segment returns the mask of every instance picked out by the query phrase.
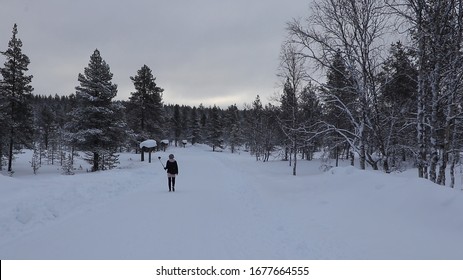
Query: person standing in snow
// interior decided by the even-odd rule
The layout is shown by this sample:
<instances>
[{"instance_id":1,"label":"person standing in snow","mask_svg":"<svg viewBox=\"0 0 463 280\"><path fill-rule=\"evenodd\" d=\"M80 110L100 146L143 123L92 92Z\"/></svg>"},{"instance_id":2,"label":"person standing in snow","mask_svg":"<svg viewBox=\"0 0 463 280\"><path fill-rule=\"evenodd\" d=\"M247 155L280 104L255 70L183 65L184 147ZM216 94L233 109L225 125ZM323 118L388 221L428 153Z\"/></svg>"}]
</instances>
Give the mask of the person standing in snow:
<instances>
[{"instance_id":1,"label":"person standing in snow","mask_svg":"<svg viewBox=\"0 0 463 280\"><path fill-rule=\"evenodd\" d=\"M166 164L165 170L167 170L168 184L169 188L169 192L174 191L175 193L175 178L177 174L178 176L178 166L177 162L174 158L174 154L170 154Z\"/></svg>"}]
</instances>

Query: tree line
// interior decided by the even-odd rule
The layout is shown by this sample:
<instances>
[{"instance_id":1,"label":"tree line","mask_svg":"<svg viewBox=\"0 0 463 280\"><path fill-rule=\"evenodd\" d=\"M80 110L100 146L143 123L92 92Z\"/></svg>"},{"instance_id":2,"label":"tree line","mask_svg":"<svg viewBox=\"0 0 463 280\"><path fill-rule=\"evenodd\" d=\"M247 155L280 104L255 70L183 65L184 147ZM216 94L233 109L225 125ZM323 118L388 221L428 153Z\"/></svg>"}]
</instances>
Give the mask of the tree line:
<instances>
[{"instance_id":1,"label":"tree line","mask_svg":"<svg viewBox=\"0 0 463 280\"><path fill-rule=\"evenodd\" d=\"M185 139L193 143L206 143L212 146L213 150L229 146L233 152L245 142L243 138L244 124L248 113L238 109L236 105L230 106L225 110L217 107L170 105L163 104L163 89L158 86L151 69L145 65L130 78L134 85L134 90L127 101L114 100L117 94L117 86L112 81L113 74L98 49L91 55L88 66L78 76L75 94L67 96L52 96L34 95L31 84L33 76L27 74L30 59L22 51L22 43L18 36L18 28L15 24L7 50L1 53L5 58L4 67L0 68L1 73L0 88L0 168L12 173L15 154L19 153L23 148L33 149L34 153L31 165L35 172L43 162L62 165L66 174L72 174L73 158L76 152L85 152L85 158L92 166L91 171L110 169L117 165L119 152L140 150L139 143L147 139L154 139L159 142L164 139L172 139L175 145ZM253 142L253 151L259 151L255 147L259 143Z\"/></svg>"},{"instance_id":2,"label":"tree line","mask_svg":"<svg viewBox=\"0 0 463 280\"><path fill-rule=\"evenodd\" d=\"M305 139L314 140L323 136L323 147L328 147L336 156L340 152L347 157L358 156L360 168L365 169L366 165L388 172L396 170L403 162L412 161L418 169L418 176L442 185L446 184L446 170L450 172L450 186L455 187L455 167L460 163L460 153L462 145L462 88L463 62L462 58L463 2L457 0L317 0L313 3L310 16L302 20L294 20L288 24L289 37L285 45L284 73L291 81L308 79L316 82L320 73L325 75L324 82L319 83L319 99L322 104L323 117L301 127L295 126L290 131L301 132ZM387 46L385 42L400 34L406 43L399 41ZM292 89L300 95L303 88L292 82ZM307 71L316 68L316 73Z\"/></svg>"},{"instance_id":3,"label":"tree line","mask_svg":"<svg viewBox=\"0 0 463 280\"><path fill-rule=\"evenodd\" d=\"M123 150L137 150L139 142L148 139L172 139L176 143L184 139L192 143L207 143L214 149L229 147L232 152L244 147L258 160L267 161L277 150L281 159L290 161L293 175L297 174L297 161L301 159L311 160L316 151L337 165L340 159L347 160L363 169L368 166L388 173L406 168L409 163L418 168L418 176L442 185L446 183L446 170L450 170L450 187L455 185L455 168L459 164L462 144L462 77L463 73L462 38L463 19L462 0L314 0L308 17L287 23L288 39L282 44L278 74L282 83L281 92L267 104L257 95L254 101L240 109L235 104L227 108L163 104L163 89L156 84L156 79L148 66L144 65L131 79L135 88L128 101L114 101L117 91L108 65L96 49L91 57L89 64L79 76L75 94L68 96L32 96L31 77L25 74L29 60L21 51L16 24L7 51L2 52L6 59L2 72L0 103L1 128L0 135L0 158L11 172L11 162L14 152L24 147L47 151L47 156L64 162L76 151L85 151L94 171L110 168L117 162L117 152ZM385 43L399 33L403 40Z\"/></svg>"}]
</instances>

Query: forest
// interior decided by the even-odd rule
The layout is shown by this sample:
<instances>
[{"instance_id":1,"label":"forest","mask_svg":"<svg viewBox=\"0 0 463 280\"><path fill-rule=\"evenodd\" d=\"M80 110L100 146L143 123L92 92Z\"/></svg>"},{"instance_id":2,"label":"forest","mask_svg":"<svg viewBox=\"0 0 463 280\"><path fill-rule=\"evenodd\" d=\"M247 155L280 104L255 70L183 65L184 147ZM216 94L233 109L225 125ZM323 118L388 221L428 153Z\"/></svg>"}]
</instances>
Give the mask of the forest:
<instances>
[{"instance_id":1,"label":"forest","mask_svg":"<svg viewBox=\"0 0 463 280\"><path fill-rule=\"evenodd\" d=\"M191 143L208 143L214 151L228 148L233 152L244 149L250 152L257 160L268 161L275 154L291 163L293 176L297 174L297 160L311 160L316 152L338 164L339 160L346 160L362 169L370 168L388 173L416 167L418 176L441 185L455 186L455 168L461 164L463 93L462 83L463 67L462 38L463 2L455 0L315 0L311 6L311 13L305 18L288 22L287 27L288 34L281 47L280 66L276 71L276 78L281 79L281 92L274 100L264 101L257 95L252 103L239 108L235 103L224 109L216 106L169 104L163 102L164 89L148 66L144 65L129 78L135 87L128 100L116 101L117 91L109 65L97 49L91 54L88 66L79 74L74 95L34 95L32 84L33 77L27 74L30 61L27 55L22 53L22 43L18 35L18 26L14 25L11 38L5 51L1 51L3 65L0 70L0 168L14 175L14 155L24 149L34 149L34 156L30 163L34 170L44 163L59 164L71 172L75 152L84 152L94 171L114 168L117 164L117 154L122 151L139 151L139 142L149 139L161 140L168 139L178 146L184 139Z\"/></svg>"}]
</instances>

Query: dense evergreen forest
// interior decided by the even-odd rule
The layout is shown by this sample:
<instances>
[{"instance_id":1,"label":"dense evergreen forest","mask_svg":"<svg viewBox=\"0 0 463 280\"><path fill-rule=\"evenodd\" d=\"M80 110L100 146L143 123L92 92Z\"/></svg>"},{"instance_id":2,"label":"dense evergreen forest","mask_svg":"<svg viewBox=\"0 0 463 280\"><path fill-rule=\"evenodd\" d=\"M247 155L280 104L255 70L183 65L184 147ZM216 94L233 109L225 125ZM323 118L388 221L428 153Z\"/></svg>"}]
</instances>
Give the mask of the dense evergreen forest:
<instances>
[{"instance_id":1,"label":"dense evergreen forest","mask_svg":"<svg viewBox=\"0 0 463 280\"><path fill-rule=\"evenodd\" d=\"M162 81L157 81L151 69L145 64L130 78L135 86L128 101L116 101L117 87L113 82L110 68L98 50L91 54L89 64L77 78L75 94L48 96L33 94L32 81L33 77L27 74L29 59L22 51L17 26L13 27L12 37L5 51L1 52L4 65L0 69L0 168L13 172L14 154L26 148L35 150L31 166L45 162L70 167L76 151L85 152L93 171L109 169L117 165L117 153L121 151L138 151L140 142L147 139L170 140L177 146L185 139L190 143L205 143L211 145L213 150L227 148L234 152L238 149L247 149L258 160L267 161L277 153L281 159L290 161L296 176L298 160L311 160L316 151L337 165L339 160L347 160L363 169L368 165L388 173L413 166L418 168L418 175L439 184L446 185L446 170L450 170L450 187L454 186L454 170L459 163L462 145L463 65L462 44L463 18L462 1L424 0L315 0L309 17L287 23L288 39L281 45L280 66L276 74L283 84L280 95L270 102L263 102L257 94L252 103L240 108L235 104L225 108L199 105L194 107L177 104L164 104ZM404 40L386 44L387 38L393 38L392 34L402 34Z\"/></svg>"}]
</instances>

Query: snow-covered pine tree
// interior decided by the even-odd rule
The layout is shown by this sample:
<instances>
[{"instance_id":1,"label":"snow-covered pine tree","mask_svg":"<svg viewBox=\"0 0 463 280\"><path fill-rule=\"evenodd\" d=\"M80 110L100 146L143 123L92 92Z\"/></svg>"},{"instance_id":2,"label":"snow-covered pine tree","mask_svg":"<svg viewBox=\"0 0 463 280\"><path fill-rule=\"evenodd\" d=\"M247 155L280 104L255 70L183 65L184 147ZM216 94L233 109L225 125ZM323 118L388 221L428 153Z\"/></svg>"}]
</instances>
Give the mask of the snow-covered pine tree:
<instances>
[{"instance_id":1,"label":"snow-covered pine tree","mask_svg":"<svg viewBox=\"0 0 463 280\"><path fill-rule=\"evenodd\" d=\"M72 153L68 153L65 159L61 168L63 172L62 174L65 175L74 175L74 173L73 158Z\"/></svg>"},{"instance_id":2,"label":"snow-covered pine tree","mask_svg":"<svg viewBox=\"0 0 463 280\"><path fill-rule=\"evenodd\" d=\"M117 154L115 150L111 151L112 150L108 150L103 156L102 165L104 170L116 168L119 163L120 163L119 158L119 154Z\"/></svg>"},{"instance_id":3,"label":"snow-covered pine tree","mask_svg":"<svg viewBox=\"0 0 463 280\"><path fill-rule=\"evenodd\" d=\"M109 153L113 153L122 143L125 135L125 123L122 117L123 108L120 104L112 101L117 93L117 85L112 83L112 79L113 75L110 71L110 67L102 58L99 51L96 49L90 58L89 66L84 69L84 74L79 74L78 79L81 85L76 87L76 99L77 105L75 109L70 112L70 120L67 125L68 131L70 132L71 144L78 150L90 152L92 156L88 160L92 165L92 171L102 170L103 166L101 166L102 156Z\"/></svg>"},{"instance_id":4,"label":"snow-covered pine tree","mask_svg":"<svg viewBox=\"0 0 463 280\"><path fill-rule=\"evenodd\" d=\"M0 52L6 59L4 66L0 68L2 79L0 85L0 109L2 116L2 131L0 148L2 151L6 150L8 158L8 171L12 173L13 154L16 148L22 145L32 147L33 125L32 109L30 103L31 95L34 88L30 85L33 75L26 75L30 61L27 55L22 53L22 42L17 36L18 32L16 23L13 28L12 37L8 44L8 48L5 52Z\"/></svg>"},{"instance_id":5,"label":"snow-covered pine tree","mask_svg":"<svg viewBox=\"0 0 463 280\"><path fill-rule=\"evenodd\" d=\"M34 175L36 175L38 170L41 166L40 159L40 145L38 144L34 144L34 146L32 158L30 162L33 170Z\"/></svg>"}]
</instances>

